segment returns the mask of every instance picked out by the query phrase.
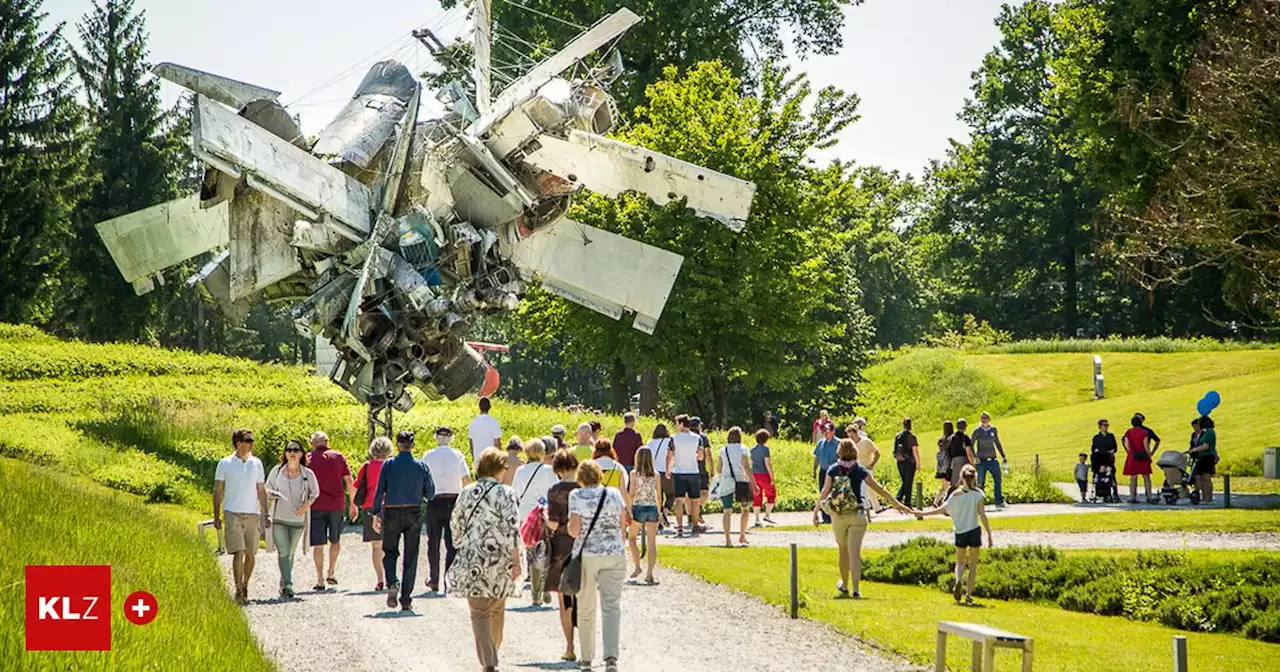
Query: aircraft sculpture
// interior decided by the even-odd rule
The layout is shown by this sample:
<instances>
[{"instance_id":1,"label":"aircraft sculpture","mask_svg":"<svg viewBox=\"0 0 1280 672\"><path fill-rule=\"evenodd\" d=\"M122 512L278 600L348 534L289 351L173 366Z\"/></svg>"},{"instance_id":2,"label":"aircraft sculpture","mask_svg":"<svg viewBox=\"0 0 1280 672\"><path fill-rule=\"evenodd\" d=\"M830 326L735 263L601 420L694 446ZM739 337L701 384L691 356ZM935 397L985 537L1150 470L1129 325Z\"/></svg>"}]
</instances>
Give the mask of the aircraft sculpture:
<instances>
[{"instance_id":1,"label":"aircraft sculpture","mask_svg":"<svg viewBox=\"0 0 1280 672\"><path fill-rule=\"evenodd\" d=\"M299 331L331 341L339 355L329 377L370 408L370 422L389 431L391 414L413 406L408 385L453 399L475 389L487 371L481 355L462 339L478 316L517 309L527 282L614 318L634 313L633 327L652 334L684 259L679 255L565 218L572 198L581 188L609 196L635 190L660 204L682 199L694 211L740 231L749 214L756 186L745 181L605 137L619 115L606 86L620 74L621 58L601 58L605 66L589 67L584 59L608 46L641 19L625 7L597 23L490 99L487 9L476 2L474 101L456 85L440 93L452 111L438 119L418 119L423 85L405 66L392 60L375 63L342 111L311 143L278 99L276 91L166 62L152 72L195 93L191 141L196 156L208 166L199 193L97 224L97 229L122 274L140 295L152 290L162 270L208 252L216 255L195 277L227 314L242 314L255 302L287 303Z\"/></svg>"}]
</instances>

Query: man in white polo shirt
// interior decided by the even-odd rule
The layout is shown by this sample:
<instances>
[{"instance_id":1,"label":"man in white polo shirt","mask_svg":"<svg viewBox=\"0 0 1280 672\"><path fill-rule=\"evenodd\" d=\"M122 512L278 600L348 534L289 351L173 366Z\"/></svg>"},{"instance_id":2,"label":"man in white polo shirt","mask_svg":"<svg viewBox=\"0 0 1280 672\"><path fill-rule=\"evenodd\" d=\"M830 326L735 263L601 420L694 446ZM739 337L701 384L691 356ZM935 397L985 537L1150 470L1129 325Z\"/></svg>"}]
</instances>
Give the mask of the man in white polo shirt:
<instances>
[{"instance_id":1,"label":"man in white polo shirt","mask_svg":"<svg viewBox=\"0 0 1280 672\"><path fill-rule=\"evenodd\" d=\"M674 483L674 495L677 499L676 510L677 537L684 537L683 517L687 511L692 531L694 520L694 516L700 501L701 491L701 480L698 465L700 459L705 459L700 436L690 431L690 417L684 414L675 416L677 432L672 438L672 446L667 455L667 470L672 476Z\"/></svg>"},{"instance_id":2,"label":"man in white polo shirt","mask_svg":"<svg viewBox=\"0 0 1280 672\"><path fill-rule=\"evenodd\" d=\"M233 574L236 586L234 599L242 605L247 603L247 588L253 569L260 536L260 523L268 527L271 523L267 513L268 502L263 465L252 453L254 439L252 430L240 429L234 432L232 438L234 453L220 460L216 468L213 493L214 527L222 530L224 515L226 521L225 542L226 550L233 555Z\"/></svg>"},{"instance_id":3,"label":"man in white polo shirt","mask_svg":"<svg viewBox=\"0 0 1280 672\"><path fill-rule=\"evenodd\" d=\"M479 402L479 414L471 422L468 428L468 437L474 464L478 462L480 454L486 449L491 447L501 449L502 430L498 421L489 414L491 407L491 400L487 397L480 397Z\"/></svg>"},{"instance_id":4,"label":"man in white polo shirt","mask_svg":"<svg viewBox=\"0 0 1280 672\"><path fill-rule=\"evenodd\" d=\"M452 447L453 430L447 426L441 426L436 429L435 436L438 445L423 456L422 461L427 467L435 484L435 496L427 502L426 513L427 545L429 572L427 587L431 592L439 592L441 572L439 547L442 539L445 545L445 572L453 562L457 552L453 541L450 523L457 498L463 488L471 482L469 469L462 453Z\"/></svg>"}]
</instances>

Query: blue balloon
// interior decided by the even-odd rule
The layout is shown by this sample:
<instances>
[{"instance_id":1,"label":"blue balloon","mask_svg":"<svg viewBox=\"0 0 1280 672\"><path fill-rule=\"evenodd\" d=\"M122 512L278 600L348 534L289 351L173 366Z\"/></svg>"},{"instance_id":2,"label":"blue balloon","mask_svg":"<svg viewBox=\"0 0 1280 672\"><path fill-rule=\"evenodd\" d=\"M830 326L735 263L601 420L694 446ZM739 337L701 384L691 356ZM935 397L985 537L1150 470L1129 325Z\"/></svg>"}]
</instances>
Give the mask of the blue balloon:
<instances>
[{"instance_id":1,"label":"blue balloon","mask_svg":"<svg viewBox=\"0 0 1280 672\"><path fill-rule=\"evenodd\" d=\"M1203 398L1197 402L1196 408L1199 415L1206 416L1212 413L1213 407L1210 403L1208 398Z\"/></svg>"},{"instance_id":2,"label":"blue balloon","mask_svg":"<svg viewBox=\"0 0 1280 672\"><path fill-rule=\"evenodd\" d=\"M1209 402L1210 409L1216 409L1220 404L1221 398L1218 392L1210 390L1206 395L1205 400Z\"/></svg>"}]
</instances>

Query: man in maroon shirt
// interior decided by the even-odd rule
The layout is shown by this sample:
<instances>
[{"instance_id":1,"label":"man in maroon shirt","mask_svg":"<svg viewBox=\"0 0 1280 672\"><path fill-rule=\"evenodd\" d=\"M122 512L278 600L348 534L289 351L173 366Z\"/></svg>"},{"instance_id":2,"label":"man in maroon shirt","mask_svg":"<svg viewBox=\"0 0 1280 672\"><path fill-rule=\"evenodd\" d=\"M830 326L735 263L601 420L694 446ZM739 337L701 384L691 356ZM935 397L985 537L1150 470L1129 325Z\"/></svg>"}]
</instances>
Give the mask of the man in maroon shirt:
<instances>
[{"instance_id":1,"label":"man in maroon shirt","mask_svg":"<svg viewBox=\"0 0 1280 672\"><path fill-rule=\"evenodd\" d=\"M329 448L327 435L321 431L316 431L311 438L312 451L308 458L307 465L315 474L320 494L313 504L310 511L311 526L309 532L317 578L314 590L325 591L328 585L336 585L335 571L340 549L340 536L345 523L343 517L347 496L351 497L350 504L345 507L351 519L358 519L359 512L354 501L355 488L354 481L344 456L340 453ZM324 572L324 550L326 543L330 546L327 578Z\"/></svg>"},{"instance_id":2,"label":"man in maroon shirt","mask_svg":"<svg viewBox=\"0 0 1280 672\"><path fill-rule=\"evenodd\" d=\"M615 435L613 445L619 463L630 473L634 466L635 455L637 451L644 443L643 438L635 429L637 418L634 413L629 412L624 415L624 428Z\"/></svg>"}]
</instances>

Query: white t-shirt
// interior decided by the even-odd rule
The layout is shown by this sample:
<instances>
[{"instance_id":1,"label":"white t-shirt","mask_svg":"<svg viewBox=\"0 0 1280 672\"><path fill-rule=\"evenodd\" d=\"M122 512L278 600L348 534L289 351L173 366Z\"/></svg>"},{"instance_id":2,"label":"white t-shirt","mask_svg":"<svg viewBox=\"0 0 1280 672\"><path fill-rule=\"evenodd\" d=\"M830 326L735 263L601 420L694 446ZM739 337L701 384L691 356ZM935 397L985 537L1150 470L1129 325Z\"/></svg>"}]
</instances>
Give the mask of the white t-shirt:
<instances>
[{"instance_id":1,"label":"white t-shirt","mask_svg":"<svg viewBox=\"0 0 1280 672\"><path fill-rule=\"evenodd\" d=\"M215 472L215 481L224 481L223 510L228 513L257 514L261 513L257 485L265 482L263 463L255 456L250 455L247 460L241 460L233 453L218 462Z\"/></svg>"},{"instance_id":2,"label":"white t-shirt","mask_svg":"<svg viewBox=\"0 0 1280 672\"><path fill-rule=\"evenodd\" d=\"M701 440L699 435L687 431L674 435L672 439L675 461L673 474L699 474L697 455Z\"/></svg>"},{"instance_id":3,"label":"white t-shirt","mask_svg":"<svg viewBox=\"0 0 1280 672\"><path fill-rule=\"evenodd\" d=\"M984 504L984 492L980 490L967 491L960 489L954 492L943 505L953 521L954 533L961 534L979 528L980 524L979 514Z\"/></svg>"},{"instance_id":4,"label":"white t-shirt","mask_svg":"<svg viewBox=\"0 0 1280 672\"><path fill-rule=\"evenodd\" d=\"M430 450L423 456L422 461L429 468L435 487L436 494L460 494L463 487L463 478L471 475L462 452L450 446L439 446Z\"/></svg>"},{"instance_id":5,"label":"white t-shirt","mask_svg":"<svg viewBox=\"0 0 1280 672\"><path fill-rule=\"evenodd\" d=\"M479 414L470 424L468 428L468 436L474 461L478 461L480 454L487 448L494 447L495 442L501 440L502 432L499 422L492 416L488 414Z\"/></svg>"},{"instance_id":6,"label":"white t-shirt","mask_svg":"<svg viewBox=\"0 0 1280 672\"><path fill-rule=\"evenodd\" d=\"M732 473L737 482L749 482L752 477L750 469L744 469L742 463L745 456L749 459L749 449L739 443L729 444L721 449L720 454L721 465L719 470ZM733 466L730 471L729 462Z\"/></svg>"},{"instance_id":7,"label":"white t-shirt","mask_svg":"<svg viewBox=\"0 0 1280 672\"><path fill-rule=\"evenodd\" d=\"M653 453L655 470L660 474L666 474L666 465L667 455L672 442L668 436L668 438L654 439L641 449L648 449Z\"/></svg>"},{"instance_id":8,"label":"white t-shirt","mask_svg":"<svg viewBox=\"0 0 1280 672\"><path fill-rule=\"evenodd\" d=\"M559 481L552 466L541 462L524 464L518 468L515 473L512 487L519 499L518 506L518 521L521 525L541 498L545 498L550 487Z\"/></svg>"}]
</instances>

